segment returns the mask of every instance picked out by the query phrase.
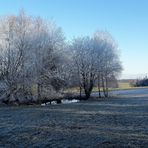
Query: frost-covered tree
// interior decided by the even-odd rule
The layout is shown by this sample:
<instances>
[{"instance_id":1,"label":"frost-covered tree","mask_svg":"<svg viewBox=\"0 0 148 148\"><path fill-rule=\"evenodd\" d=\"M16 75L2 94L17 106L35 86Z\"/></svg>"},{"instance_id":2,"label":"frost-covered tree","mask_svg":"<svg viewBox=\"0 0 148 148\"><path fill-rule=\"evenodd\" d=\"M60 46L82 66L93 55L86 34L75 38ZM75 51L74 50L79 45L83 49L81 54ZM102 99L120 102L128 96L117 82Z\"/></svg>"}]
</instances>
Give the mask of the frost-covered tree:
<instances>
[{"instance_id":1,"label":"frost-covered tree","mask_svg":"<svg viewBox=\"0 0 148 148\"><path fill-rule=\"evenodd\" d=\"M71 44L66 43L64 35L60 27L59 27L53 22L48 22L39 17L31 17L25 14L23 10L17 15L13 15L1 17L0 22L0 101L7 103L15 102L22 103L36 101L41 101L45 99L52 98L56 98L62 92L59 92L65 88L79 85L80 89L80 96L83 89L87 99L89 98L96 81L97 79L99 91L100 92L102 86L104 92L104 96L107 97L108 93L109 81L114 78L119 74L121 70L121 66L117 50L117 47L113 39L109 33L105 32L97 32L91 37L86 36L74 39Z\"/></svg>"},{"instance_id":2,"label":"frost-covered tree","mask_svg":"<svg viewBox=\"0 0 148 148\"><path fill-rule=\"evenodd\" d=\"M83 37L74 39L72 45L73 56L74 68L77 73L77 81L79 82L80 90L83 88L87 99L89 98L97 79L97 81L99 93L99 97L101 97L101 88L103 88L104 96L108 98L108 93L109 81L113 78L114 78L120 73L122 69L121 64L119 58L117 47L111 35L107 32L96 32L92 38L88 37Z\"/></svg>"},{"instance_id":3,"label":"frost-covered tree","mask_svg":"<svg viewBox=\"0 0 148 148\"><path fill-rule=\"evenodd\" d=\"M11 16L3 17L1 20L0 26L1 40L0 46L1 50L1 74L2 84L3 86L7 86L5 92L1 97L4 98L4 101L7 102L9 101L9 98L11 98L11 101L17 100L18 102L18 98L16 97L16 93L21 90L22 92L26 92L24 90L26 80L25 82L25 77L27 74L27 67L25 64L25 59L27 62L27 55L28 51L30 48L31 44L29 39L30 29L30 19L22 12L17 16Z\"/></svg>"},{"instance_id":4,"label":"frost-covered tree","mask_svg":"<svg viewBox=\"0 0 148 148\"><path fill-rule=\"evenodd\" d=\"M51 93L51 89L59 90L62 82L59 72L60 69L63 63L64 55L63 57L64 44L65 46L64 40L64 36L61 29L54 24L55 23L46 24L41 18L37 18L35 21L36 27L34 33L35 33L33 39L34 37L33 44L35 45L34 49L35 63L36 74L35 81L36 79L38 97L41 98L44 91L45 90Z\"/></svg>"},{"instance_id":5,"label":"frost-covered tree","mask_svg":"<svg viewBox=\"0 0 148 148\"><path fill-rule=\"evenodd\" d=\"M95 80L96 73L95 64L94 60L95 62L94 56L95 58L95 53L93 51L93 42L91 38L89 37L82 37L74 40L72 44L73 52L73 58L75 67L77 72L78 78L80 88L80 90L82 86L83 87L86 97L87 100L89 98L93 88Z\"/></svg>"},{"instance_id":6,"label":"frost-covered tree","mask_svg":"<svg viewBox=\"0 0 148 148\"><path fill-rule=\"evenodd\" d=\"M122 69L121 63L119 59L118 51L118 47L116 43L112 37L108 32L98 31L96 32L95 33L93 38L94 42L94 47L96 54L96 62L97 76L99 93L99 97L101 97L100 89L101 87L103 88L104 96L107 97L108 97L108 92L109 82L112 78L116 78L120 73Z\"/></svg>"},{"instance_id":7,"label":"frost-covered tree","mask_svg":"<svg viewBox=\"0 0 148 148\"><path fill-rule=\"evenodd\" d=\"M52 90L53 91L59 90L61 86L60 86L63 81L59 72L63 64L64 55L62 54L65 46L64 39L65 39L63 34L61 28L57 27L55 23L48 23L42 19L28 16L22 11L21 11L18 16L7 16L2 18L0 22L0 32L1 36L0 41L0 66L1 90L1 100L6 103L13 101L18 102L23 101L27 101L37 94L39 100L43 97L47 97L44 92L48 92L48 95L52 94ZM36 93L33 94L32 88L36 88L37 85Z\"/></svg>"}]
</instances>

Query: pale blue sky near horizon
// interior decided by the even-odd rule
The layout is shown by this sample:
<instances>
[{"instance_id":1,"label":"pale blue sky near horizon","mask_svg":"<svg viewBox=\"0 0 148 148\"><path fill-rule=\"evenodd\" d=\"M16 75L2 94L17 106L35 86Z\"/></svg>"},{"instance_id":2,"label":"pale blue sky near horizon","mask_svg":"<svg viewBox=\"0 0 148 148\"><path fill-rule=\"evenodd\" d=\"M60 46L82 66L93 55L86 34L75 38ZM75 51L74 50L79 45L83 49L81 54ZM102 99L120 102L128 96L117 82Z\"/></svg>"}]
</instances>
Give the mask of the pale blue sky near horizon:
<instances>
[{"instance_id":1,"label":"pale blue sky near horizon","mask_svg":"<svg viewBox=\"0 0 148 148\"><path fill-rule=\"evenodd\" d=\"M18 14L19 10L24 9L28 15L36 16L40 16L47 20L54 20L58 26L62 27L64 33L68 40L70 40L74 37L85 35L91 35L97 30L106 30L110 32L117 42L119 46L121 59L123 66L124 70L123 70L121 78L134 78L141 77L148 74L148 0L0 0L0 15L14 14Z\"/></svg>"}]
</instances>

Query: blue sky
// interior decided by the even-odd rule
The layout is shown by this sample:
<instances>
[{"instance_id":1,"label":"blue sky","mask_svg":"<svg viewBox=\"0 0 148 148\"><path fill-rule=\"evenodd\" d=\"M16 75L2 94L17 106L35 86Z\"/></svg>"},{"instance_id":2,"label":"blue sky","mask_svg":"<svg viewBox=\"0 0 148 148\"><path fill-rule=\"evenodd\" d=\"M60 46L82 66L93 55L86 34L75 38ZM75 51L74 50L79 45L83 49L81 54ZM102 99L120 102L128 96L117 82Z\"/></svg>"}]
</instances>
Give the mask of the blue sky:
<instances>
[{"instance_id":1,"label":"blue sky","mask_svg":"<svg viewBox=\"0 0 148 148\"><path fill-rule=\"evenodd\" d=\"M120 51L121 59L123 66L124 70L123 71L122 78L128 78L139 77L148 74L148 0L0 0L0 15L11 14L17 14L20 9L24 9L28 15L40 16L48 20L52 19L56 22L58 26L62 27L67 39L71 39L74 37L82 35L91 35L94 31L99 30L106 30L110 32L118 43Z\"/></svg>"}]
</instances>

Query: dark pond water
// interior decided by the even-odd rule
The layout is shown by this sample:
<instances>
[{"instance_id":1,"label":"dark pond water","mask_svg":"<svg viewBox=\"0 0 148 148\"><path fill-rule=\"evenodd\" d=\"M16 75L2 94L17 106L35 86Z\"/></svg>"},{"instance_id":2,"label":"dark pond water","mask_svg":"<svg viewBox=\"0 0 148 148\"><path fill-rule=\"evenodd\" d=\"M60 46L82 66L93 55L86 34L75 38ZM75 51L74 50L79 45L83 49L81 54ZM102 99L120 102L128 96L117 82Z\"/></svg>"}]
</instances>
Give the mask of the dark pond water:
<instances>
[{"instance_id":1,"label":"dark pond water","mask_svg":"<svg viewBox=\"0 0 148 148\"><path fill-rule=\"evenodd\" d=\"M80 100L73 99L73 100L64 99L60 101L62 102L60 104L66 104L76 103L80 101ZM59 103L56 102L58 101L51 101L51 103L49 102L41 104L41 106L44 106L52 104L53 105L59 104Z\"/></svg>"}]
</instances>

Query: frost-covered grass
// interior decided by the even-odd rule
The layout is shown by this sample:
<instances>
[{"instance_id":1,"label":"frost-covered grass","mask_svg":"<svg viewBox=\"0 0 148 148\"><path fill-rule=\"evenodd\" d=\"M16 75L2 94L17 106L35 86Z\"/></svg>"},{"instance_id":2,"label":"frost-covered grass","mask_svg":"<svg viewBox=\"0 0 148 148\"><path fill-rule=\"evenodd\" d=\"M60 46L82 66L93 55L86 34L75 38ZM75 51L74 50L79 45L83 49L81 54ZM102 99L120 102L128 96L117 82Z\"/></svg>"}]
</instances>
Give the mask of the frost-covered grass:
<instances>
[{"instance_id":1,"label":"frost-covered grass","mask_svg":"<svg viewBox=\"0 0 148 148\"><path fill-rule=\"evenodd\" d=\"M108 100L92 101L83 101L79 103L42 106L31 106L9 107L0 107L0 147L62 147L118 147L147 147L148 143L148 96L144 97L134 98L135 97L117 98Z\"/></svg>"}]
</instances>

